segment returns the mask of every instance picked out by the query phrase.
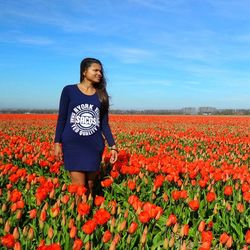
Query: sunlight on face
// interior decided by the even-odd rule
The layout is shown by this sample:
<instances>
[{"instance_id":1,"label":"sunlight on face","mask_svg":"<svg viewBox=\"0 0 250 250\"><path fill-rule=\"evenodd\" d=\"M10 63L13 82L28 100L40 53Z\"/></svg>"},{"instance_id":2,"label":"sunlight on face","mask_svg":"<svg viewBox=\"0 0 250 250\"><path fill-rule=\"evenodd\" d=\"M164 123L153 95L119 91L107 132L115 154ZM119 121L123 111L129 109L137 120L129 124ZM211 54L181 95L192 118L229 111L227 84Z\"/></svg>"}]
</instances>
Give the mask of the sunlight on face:
<instances>
[{"instance_id":1,"label":"sunlight on face","mask_svg":"<svg viewBox=\"0 0 250 250\"><path fill-rule=\"evenodd\" d=\"M100 82L102 78L102 69L101 65L97 63L93 63L89 68L88 67L84 73L84 80L85 80L95 83Z\"/></svg>"}]
</instances>

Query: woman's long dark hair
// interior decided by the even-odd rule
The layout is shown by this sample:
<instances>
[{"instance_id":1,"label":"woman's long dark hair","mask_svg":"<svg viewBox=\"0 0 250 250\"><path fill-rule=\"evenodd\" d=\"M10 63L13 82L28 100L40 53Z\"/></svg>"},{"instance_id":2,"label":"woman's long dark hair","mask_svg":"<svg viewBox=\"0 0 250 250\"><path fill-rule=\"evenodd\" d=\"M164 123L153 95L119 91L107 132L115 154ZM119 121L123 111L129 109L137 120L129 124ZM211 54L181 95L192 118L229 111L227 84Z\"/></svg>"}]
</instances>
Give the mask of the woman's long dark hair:
<instances>
[{"instance_id":1,"label":"woman's long dark hair","mask_svg":"<svg viewBox=\"0 0 250 250\"><path fill-rule=\"evenodd\" d=\"M101 116L109 111L109 98L108 94L106 90L106 81L102 64L98 59L92 58L87 58L83 59L80 65L80 81L81 83L84 79L84 77L83 73L94 63L100 64L102 72L102 76L101 81L97 84L93 85L93 86L96 90L99 98L101 102Z\"/></svg>"}]
</instances>

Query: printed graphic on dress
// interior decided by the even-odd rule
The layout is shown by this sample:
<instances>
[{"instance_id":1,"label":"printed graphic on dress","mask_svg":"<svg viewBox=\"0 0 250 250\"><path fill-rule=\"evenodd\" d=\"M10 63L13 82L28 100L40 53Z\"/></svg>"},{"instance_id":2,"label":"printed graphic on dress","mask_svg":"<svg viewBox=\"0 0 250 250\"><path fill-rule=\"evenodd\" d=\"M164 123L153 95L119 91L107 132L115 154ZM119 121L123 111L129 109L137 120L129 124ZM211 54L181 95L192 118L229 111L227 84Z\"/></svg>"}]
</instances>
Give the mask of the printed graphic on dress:
<instances>
[{"instance_id":1,"label":"printed graphic on dress","mask_svg":"<svg viewBox=\"0 0 250 250\"><path fill-rule=\"evenodd\" d=\"M82 136L88 136L94 134L97 130L100 125L99 116L100 111L98 107L94 108L92 104L83 104L76 106L73 110L70 119L70 123L73 130L75 132Z\"/></svg>"}]
</instances>

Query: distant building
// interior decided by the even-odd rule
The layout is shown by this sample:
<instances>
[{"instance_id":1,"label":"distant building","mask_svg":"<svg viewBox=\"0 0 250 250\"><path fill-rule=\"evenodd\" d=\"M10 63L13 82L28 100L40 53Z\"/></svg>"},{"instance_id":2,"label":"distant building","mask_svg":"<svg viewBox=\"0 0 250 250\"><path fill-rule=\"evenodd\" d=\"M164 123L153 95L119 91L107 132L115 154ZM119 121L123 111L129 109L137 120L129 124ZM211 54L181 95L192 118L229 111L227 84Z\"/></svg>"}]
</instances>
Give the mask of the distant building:
<instances>
[{"instance_id":1,"label":"distant building","mask_svg":"<svg viewBox=\"0 0 250 250\"><path fill-rule=\"evenodd\" d=\"M185 107L181 109L181 110L183 114L188 114L192 115L197 114L197 112L196 108L192 107Z\"/></svg>"},{"instance_id":2,"label":"distant building","mask_svg":"<svg viewBox=\"0 0 250 250\"><path fill-rule=\"evenodd\" d=\"M199 107L198 109L198 113L201 114L206 115L210 115L216 113L217 109L213 107Z\"/></svg>"}]
</instances>

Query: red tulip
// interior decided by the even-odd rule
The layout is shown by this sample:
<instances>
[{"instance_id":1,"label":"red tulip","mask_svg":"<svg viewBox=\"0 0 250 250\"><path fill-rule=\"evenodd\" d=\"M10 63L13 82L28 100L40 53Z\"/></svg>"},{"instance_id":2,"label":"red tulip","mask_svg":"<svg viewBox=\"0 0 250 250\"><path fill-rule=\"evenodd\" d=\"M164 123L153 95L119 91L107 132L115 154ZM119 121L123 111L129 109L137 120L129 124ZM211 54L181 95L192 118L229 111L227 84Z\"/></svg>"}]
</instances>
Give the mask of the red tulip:
<instances>
[{"instance_id":1,"label":"red tulip","mask_svg":"<svg viewBox=\"0 0 250 250\"><path fill-rule=\"evenodd\" d=\"M74 193L78 193L77 192L79 185L73 184L69 184L68 187L68 192L72 194Z\"/></svg>"},{"instance_id":2,"label":"red tulip","mask_svg":"<svg viewBox=\"0 0 250 250\"><path fill-rule=\"evenodd\" d=\"M169 215L169 216L166 222L166 226L171 226L176 224L177 222L177 217L173 214Z\"/></svg>"},{"instance_id":3,"label":"red tulip","mask_svg":"<svg viewBox=\"0 0 250 250\"><path fill-rule=\"evenodd\" d=\"M29 228L28 235L28 239L31 240L32 240L34 236L34 232L33 228Z\"/></svg>"},{"instance_id":4,"label":"red tulip","mask_svg":"<svg viewBox=\"0 0 250 250\"><path fill-rule=\"evenodd\" d=\"M134 190L136 187L136 182L132 180L128 180L128 181L127 185L130 190Z\"/></svg>"},{"instance_id":5,"label":"red tulip","mask_svg":"<svg viewBox=\"0 0 250 250\"><path fill-rule=\"evenodd\" d=\"M50 226L47 233L49 239L53 239L52 238L54 234L54 231L52 227Z\"/></svg>"},{"instance_id":6,"label":"red tulip","mask_svg":"<svg viewBox=\"0 0 250 250\"><path fill-rule=\"evenodd\" d=\"M110 201L108 205L111 209L111 213L113 216L116 212L116 202L117 201L113 200L111 201Z\"/></svg>"},{"instance_id":7,"label":"red tulip","mask_svg":"<svg viewBox=\"0 0 250 250\"><path fill-rule=\"evenodd\" d=\"M59 215L60 211L60 209L58 205L54 205L56 206L51 207L51 214L52 218L54 218Z\"/></svg>"},{"instance_id":8,"label":"red tulip","mask_svg":"<svg viewBox=\"0 0 250 250\"><path fill-rule=\"evenodd\" d=\"M231 247L233 243L233 239L232 236L229 236L229 238L226 243L226 247L229 248Z\"/></svg>"},{"instance_id":9,"label":"red tulip","mask_svg":"<svg viewBox=\"0 0 250 250\"><path fill-rule=\"evenodd\" d=\"M23 209L25 205L24 201L22 200L20 200L16 202L17 208L19 209Z\"/></svg>"},{"instance_id":10,"label":"red tulip","mask_svg":"<svg viewBox=\"0 0 250 250\"><path fill-rule=\"evenodd\" d=\"M148 230L147 225L144 229L144 230L141 237L141 243L142 245L145 244L147 237Z\"/></svg>"},{"instance_id":11,"label":"red tulip","mask_svg":"<svg viewBox=\"0 0 250 250\"><path fill-rule=\"evenodd\" d=\"M202 241L203 242L210 242L211 243L213 239L213 235L212 231L204 231L201 233Z\"/></svg>"},{"instance_id":12,"label":"red tulip","mask_svg":"<svg viewBox=\"0 0 250 250\"><path fill-rule=\"evenodd\" d=\"M83 245L83 243L81 239L76 239L74 242L73 246L73 250L81 250Z\"/></svg>"},{"instance_id":13,"label":"red tulip","mask_svg":"<svg viewBox=\"0 0 250 250\"><path fill-rule=\"evenodd\" d=\"M154 186L156 189L161 187L163 184L165 180L165 176L161 175L157 175L154 181Z\"/></svg>"},{"instance_id":14,"label":"red tulip","mask_svg":"<svg viewBox=\"0 0 250 250\"><path fill-rule=\"evenodd\" d=\"M15 240L13 235L12 234L8 234L2 237L1 238L1 244L6 247L9 248L13 248L15 244Z\"/></svg>"},{"instance_id":15,"label":"red tulip","mask_svg":"<svg viewBox=\"0 0 250 250\"><path fill-rule=\"evenodd\" d=\"M11 211L12 213L16 211L17 209L17 203L13 203L11 206Z\"/></svg>"},{"instance_id":16,"label":"red tulip","mask_svg":"<svg viewBox=\"0 0 250 250\"><path fill-rule=\"evenodd\" d=\"M180 192L177 190L173 190L171 194L171 195L174 200L178 200L180 197Z\"/></svg>"},{"instance_id":17,"label":"red tulip","mask_svg":"<svg viewBox=\"0 0 250 250\"><path fill-rule=\"evenodd\" d=\"M166 203L169 199L169 198L167 194L165 192L163 195L163 199Z\"/></svg>"},{"instance_id":18,"label":"red tulip","mask_svg":"<svg viewBox=\"0 0 250 250\"><path fill-rule=\"evenodd\" d=\"M216 194L213 192L209 192L206 196L207 201L210 202L214 201L216 198Z\"/></svg>"},{"instance_id":19,"label":"red tulip","mask_svg":"<svg viewBox=\"0 0 250 250\"><path fill-rule=\"evenodd\" d=\"M250 230L248 230L245 235L245 240L248 245L250 245Z\"/></svg>"},{"instance_id":20,"label":"red tulip","mask_svg":"<svg viewBox=\"0 0 250 250\"><path fill-rule=\"evenodd\" d=\"M22 214L22 210L18 209L20 210L17 210L16 215L16 219L19 219L17 220L21 219L23 212Z\"/></svg>"},{"instance_id":21,"label":"red tulip","mask_svg":"<svg viewBox=\"0 0 250 250\"><path fill-rule=\"evenodd\" d=\"M119 172L117 171L112 170L110 173L110 176L114 179L118 177L119 176Z\"/></svg>"},{"instance_id":22,"label":"red tulip","mask_svg":"<svg viewBox=\"0 0 250 250\"><path fill-rule=\"evenodd\" d=\"M127 225L126 220L123 220L118 226L118 232L119 232L123 231L126 227L126 223Z\"/></svg>"},{"instance_id":23,"label":"red tulip","mask_svg":"<svg viewBox=\"0 0 250 250\"><path fill-rule=\"evenodd\" d=\"M81 196L85 194L87 190L87 188L85 186L81 185L80 184L77 188L77 192L76 190L77 195Z\"/></svg>"},{"instance_id":24,"label":"red tulip","mask_svg":"<svg viewBox=\"0 0 250 250\"><path fill-rule=\"evenodd\" d=\"M95 221L96 220L89 220L83 225L82 229L85 234L92 234L96 228L97 224Z\"/></svg>"},{"instance_id":25,"label":"red tulip","mask_svg":"<svg viewBox=\"0 0 250 250\"><path fill-rule=\"evenodd\" d=\"M205 221L201 221L198 227L198 231L201 232L203 232L205 228L206 224L205 225Z\"/></svg>"},{"instance_id":26,"label":"red tulip","mask_svg":"<svg viewBox=\"0 0 250 250\"><path fill-rule=\"evenodd\" d=\"M250 184L244 183L243 183L241 187L242 192L245 193L245 192L250 191Z\"/></svg>"},{"instance_id":27,"label":"red tulip","mask_svg":"<svg viewBox=\"0 0 250 250\"><path fill-rule=\"evenodd\" d=\"M128 199L128 203L132 205L134 203L139 201L139 198L135 195L131 195Z\"/></svg>"},{"instance_id":28,"label":"red tulip","mask_svg":"<svg viewBox=\"0 0 250 250\"><path fill-rule=\"evenodd\" d=\"M112 233L108 230L106 230L103 235L102 240L105 244L106 242L107 244L108 240L109 242L112 236Z\"/></svg>"},{"instance_id":29,"label":"red tulip","mask_svg":"<svg viewBox=\"0 0 250 250\"><path fill-rule=\"evenodd\" d=\"M197 211L199 208L199 201L197 200L193 200L189 202L189 206L192 210Z\"/></svg>"},{"instance_id":30,"label":"red tulip","mask_svg":"<svg viewBox=\"0 0 250 250\"><path fill-rule=\"evenodd\" d=\"M71 228L74 226L75 220L72 218L69 219L68 227Z\"/></svg>"},{"instance_id":31,"label":"red tulip","mask_svg":"<svg viewBox=\"0 0 250 250\"><path fill-rule=\"evenodd\" d=\"M106 199L102 196L100 196L96 195L94 202L94 203L96 206L100 206L105 200Z\"/></svg>"},{"instance_id":32,"label":"red tulip","mask_svg":"<svg viewBox=\"0 0 250 250\"><path fill-rule=\"evenodd\" d=\"M240 203L237 204L237 211L238 209L239 213L243 213L245 209L244 206L244 204Z\"/></svg>"},{"instance_id":33,"label":"red tulip","mask_svg":"<svg viewBox=\"0 0 250 250\"><path fill-rule=\"evenodd\" d=\"M98 210L97 210L94 215L93 218L96 222L97 224L102 225L106 223L107 223L111 216L109 212L106 210L102 208Z\"/></svg>"},{"instance_id":34,"label":"red tulip","mask_svg":"<svg viewBox=\"0 0 250 250\"><path fill-rule=\"evenodd\" d=\"M10 197L10 201L15 202L19 201L21 199L22 195L22 193L18 190L16 189L12 191Z\"/></svg>"},{"instance_id":35,"label":"red tulip","mask_svg":"<svg viewBox=\"0 0 250 250\"><path fill-rule=\"evenodd\" d=\"M90 210L90 205L89 205L86 203L79 203L78 206L77 210L78 214L82 215L86 215L89 214Z\"/></svg>"},{"instance_id":36,"label":"red tulip","mask_svg":"<svg viewBox=\"0 0 250 250\"><path fill-rule=\"evenodd\" d=\"M113 180L109 178L107 179L106 179L102 181L101 182L102 187L110 187L112 185L113 181Z\"/></svg>"},{"instance_id":37,"label":"red tulip","mask_svg":"<svg viewBox=\"0 0 250 250\"><path fill-rule=\"evenodd\" d=\"M250 191L243 193L243 198L246 202L250 203Z\"/></svg>"},{"instance_id":38,"label":"red tulip","mask_svg":"<svg viewBox=\"0 0 250 250\"><path fill-rule=\"evenodd\" d=\"M180 233L182 237L185 236L187 236L189 232L189 226L190 225L186 224L182 226Z\"/></svg>"},{"instance_id":39,"label":"red tulip","mask_svg":"<svg viewBox=\"0 0 250 250\"><path fill-rule=\"evenodd\" d=\"M131 234L133 234L136 230L138 228L138 224L136 222L132 222L129 227L128 229L128 233Z\"/></svg>"},{"instance_id":40,"label":"red tulip","mask_svg":"<svg viewBox=\"0 0 250 250\"><path fill-rule=\"evenodd\" d=\"M67 204L68 200L69 202L70 196L66 194L67 195L64 195L61 199L62 203Z\"/></svg>"},{"instance_id":41,"label":"red tulip","mask_svg":"<svg viewBox=\"0 0 250 250\"><path fill-rule=\"evenodd\" d=\"M45 210L42 210L40 215L40 219L42 222L46 221L46 217L47 215Z\"/></svg>"},{"instance_id":42,"label":"red tulip","mask_svg":"<svg viewBox=\"0 0 250 250\"><path fill-rule=\"evenodd\" d=\"M21 243L19 242L15 242L15 244L13 250L22 250Z\"/></svg>"},{"instance_id":43,"label":"red tulip","mask_svg":"<svg viewBox=\"0 0 250 250\"><path fill-rule=\"evenodd\" d=\"M70 238L75 238L77 231L77 227L76 226L72 226L70 229Z\"/></svg>"},{"instance_id":44,"label":"red tulip","mask_svg":"<svg viewBox=\"0 0 250 250\"><path fill-rule=\"evenodd\" d=\"M145 211L141 211L143 212L140 212L139 217L140 222L145 223L149 222L150 218L151 218L149 213Z\"/></svg>"},{"instance_id":45,"label":"red tulip","mask_svg":"<svg viewBox=\"0 0 250 250\"><path fill-rule=\"evenodd\" d=\"M233 190L232 186L227 185L227 186L224 187L224 194L227 196L231 196L233 191Z\"/></svg>"},{"instance_id":46,"label":"red tulip","mask_svg":"<svg viewBox=\"0 0 250 250\"><path fill-rule=\"evenodd\" d=\"M15 240L17 240L19 237L19 232L17 227L15 227L13 231L13 235Z\"/></svg>"},{"instance_id":47,"label":"red tulip","mask_svg":"<svg viewBox=\"0 0 250 250\"><path fill-rule=\"evenodd\" d=\"M112 242L115 244L113 245L117 245L121 237L120 234L115 234L114 238Z\"/></svg>"},{"instance_id":48,"label":"red tulip","mask_svg":"<svg viewBox=\"0 0 250 250\"><path fill-rule=\"evenodd\" d=\"M188 197L188 193L187 190L181 190L180 193L180 198L185 199Z\"/></svg>"},{"instance_id":49,"label":"red tulip","mask_svg":"<svg viewBox=\"0 0 250 250\"><path fill-rule=\"evenodd\" d=\"M224 232L225 233L221 234L220 239L220 243L222 244L226 244L227 240L229 239L229 235L228 234Z\"/></svg>"}]
</instances>

